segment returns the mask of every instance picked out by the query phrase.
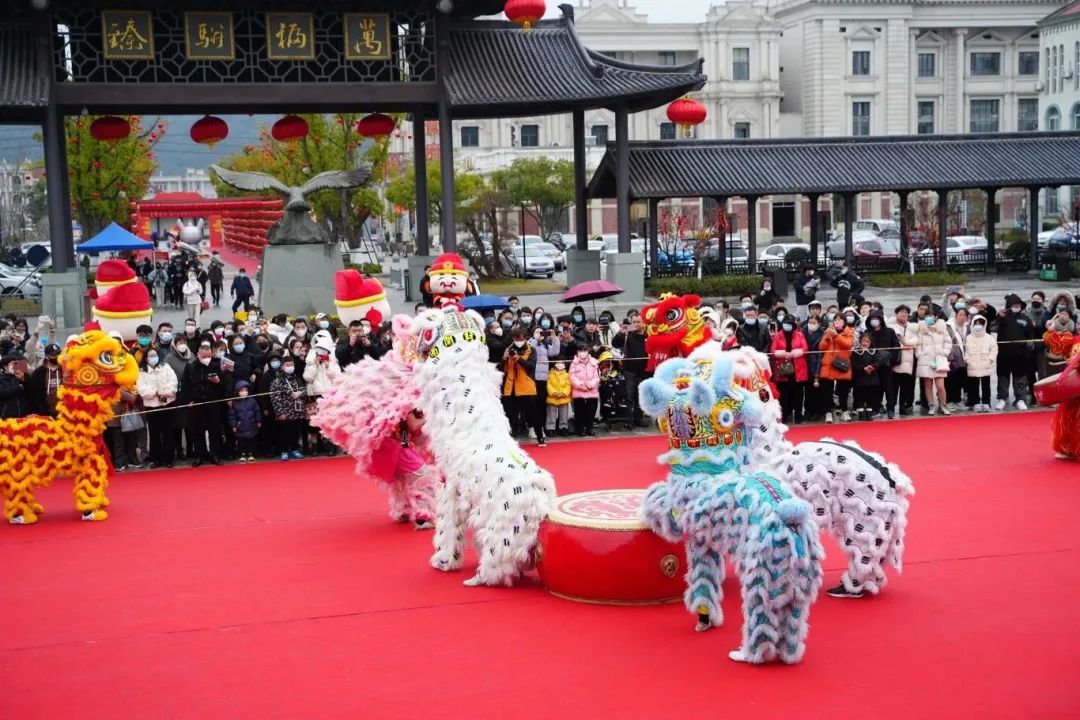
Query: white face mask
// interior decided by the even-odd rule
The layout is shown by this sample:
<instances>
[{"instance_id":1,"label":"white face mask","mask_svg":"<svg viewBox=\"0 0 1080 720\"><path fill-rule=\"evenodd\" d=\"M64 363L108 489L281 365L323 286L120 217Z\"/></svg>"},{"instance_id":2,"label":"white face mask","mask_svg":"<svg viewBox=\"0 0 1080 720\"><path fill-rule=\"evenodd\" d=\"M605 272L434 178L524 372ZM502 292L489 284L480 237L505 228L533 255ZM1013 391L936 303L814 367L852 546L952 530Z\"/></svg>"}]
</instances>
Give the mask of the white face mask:
<instances>
[{"instance_id":1,"label":"white face mask","mask_svg":"<svg viewBox=\"0 0 1080 720\"><path fill-rule=\"evenodd\" d=\"M981 334L985 332L986 329L985 324L980 323L972 326L972 331L977 334Z\"/></svg>"},{"instance_id":2,"label":"white face mask","mask_svg":"<svg viewBox=\"0 0 1080 720\"><path fill-rule=\"evenodd\" d=\"M503 328L500 326L493 326L491 329L492 334L496 336L503 336Z\"/></svg>"},{"instance_id":3,"label":"white face mask","mask_svg":"<svg viewBox=\"0 0 1080 720\"><path fill-rule=\"evenodd\" d=\"M200 363L204 365L204 366L208 366L210 364L211 358L207 357L199 357L198 359Z\"/></svg>"},{"instance_id":4,"label":"white face mask","mask_svg":"<svg viewBox=\"0 0 1080 720\"><path fill-rule=\"evenodd\" d=\"M526 341L518 340L513 343L515 347L520 348L524 347L526 345Z\"/></svg>"}]
</instances>

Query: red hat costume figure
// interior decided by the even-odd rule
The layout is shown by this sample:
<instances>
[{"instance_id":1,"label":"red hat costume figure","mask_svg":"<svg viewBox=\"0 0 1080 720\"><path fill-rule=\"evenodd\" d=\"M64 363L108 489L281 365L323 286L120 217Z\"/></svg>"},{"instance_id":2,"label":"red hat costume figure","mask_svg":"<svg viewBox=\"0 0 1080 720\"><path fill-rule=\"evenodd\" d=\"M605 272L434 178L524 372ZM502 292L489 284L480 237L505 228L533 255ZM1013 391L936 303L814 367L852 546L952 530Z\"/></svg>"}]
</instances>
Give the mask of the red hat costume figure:
<instances>
[{"instance_id":1,"label":"red hat costume figure","mask_svg":"<svg viewBox=\"0 0 1080 720\"><path fill-rule=\"evenodd\" d=\"M461 257L454 253L444 253L436 257L427 274L431 293L433 297L433 306L437 308L455 306L460 307L460 302L469 292L468 272Z\"/></svg>"},{"instance_id":2,"label":"red hat costume figure","mask_svg":"<svg viewBox=\"0 0 1080 720\"><path fill-rule=\"evenodd\" d=\"M1047 331L1043 337L1048 354L1065 358L1065 368L1061 373L1041 380L1034 387L1036 398L1043 405L1057 404L1051 426L1051 445L1057 458L1076 461L1080 458L1080 337L1070 332Z\"/></svg>"}]
</instances>

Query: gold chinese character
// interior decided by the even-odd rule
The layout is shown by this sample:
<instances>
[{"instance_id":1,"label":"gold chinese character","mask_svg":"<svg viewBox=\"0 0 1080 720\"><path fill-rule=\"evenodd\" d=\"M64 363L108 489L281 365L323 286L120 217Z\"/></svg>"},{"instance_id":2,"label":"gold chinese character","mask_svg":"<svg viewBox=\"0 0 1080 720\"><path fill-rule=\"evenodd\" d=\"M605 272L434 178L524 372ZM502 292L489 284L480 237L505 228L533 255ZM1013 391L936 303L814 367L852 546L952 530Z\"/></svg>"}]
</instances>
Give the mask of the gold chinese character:
<instances>
[{"instance_id":1,"label":"gold chinese character","mask_svg":"<svg viewBox=\"0 0 1080 720\"><path fill-rule=\"evenodd\" d=\"M204 49L223 49L225 46L224 24L219 24L212 27L207 23L199 23L197 30L198 38L196 42L196 46Z\"/></svg>"},{"instance_id":2,"label":"gold chinese character","mask_svg":"<svg viewBox=\"0 0 1080 720\"><path fill-rule=\"evenodd\" d=\"M108 35L108 41L110 49L118 49L126 51L140 51L149 47L149 40L139 33L134 19L128 19L125 28L121 31L118 23L111 23Z\"/></svg>"},{"instance_id":3,"label":"gold chinese character","mask_svg":"<svg viewBox=\"0 0 1080 720\"><path fill-rule=\"evenodd\" d=\"M307 36L301 27L295 23L287 23L281 22L278 29L275 34L280 49L303 49L307 47L308 40Z\"/></svg>"},{"instance_id":4,"label":"gold chinese character","mask_svg":"<svg viewBox=\"0 0 1080 720\"><path fill-rule=\"evenodd\" d=\"M383 42L377 38L377 25L373 18L363 18L360 22L360 26L362 33L362 41L355 44L354 49L358 55L371 55L378 56L382 54Z\"/></svg>"}]
</instances>

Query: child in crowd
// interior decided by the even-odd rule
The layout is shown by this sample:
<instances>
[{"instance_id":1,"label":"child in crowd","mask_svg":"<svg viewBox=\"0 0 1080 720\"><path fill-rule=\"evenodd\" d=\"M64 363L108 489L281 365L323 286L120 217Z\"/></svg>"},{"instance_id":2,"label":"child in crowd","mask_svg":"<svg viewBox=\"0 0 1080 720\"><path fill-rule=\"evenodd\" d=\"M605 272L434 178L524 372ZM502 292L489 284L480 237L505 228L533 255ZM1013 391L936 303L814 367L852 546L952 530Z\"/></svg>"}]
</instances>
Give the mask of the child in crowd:
<instances>
[{"instance_id":1,"label":"child in crowd","mask_svg":"<svg viewBox=\"0 0 1080 720\"><path fill-rule=\"evenodd\" d=\"M571 380L564 361L560 360L555 362L549 373L547 383L547 413L546 422L548 434L556 434L566 436L568 432L569 409L571 401Z\"/></svg>"},{"instance_id":2,"label":"child in crowd","mask_svg":"<svg viewBox=\"0 0 1080 720\"><path fill-rule=\"evenodd\" d=\"M574 411L575 427L578 436L595 436L593 425L598 405L600 378L597 360L590 355L588 344L578 343L573 361L569 372L572 388L572 402Z\"/></svg>"},{"instance_id":3,"label":"child in crowd","mask_svg":"<svg viewBox=\"0 0 1080 720\"><path fill-rule=\"evenodd\" d=\"M250 385L246 380L236 381L235 388L236 396L229 405L228 411L229 425L236 439L237 447L237 459L241 462L254 462L255 440L262 425L261 418L261 409L256 399L249 396Z\"/></svg>"},{"instance_id":4,"label":"child in crowd","mask_svg":"<svg viewBox=\"0 0 1080 720\"><path fill-rule=\"evenodd\" d=\"M967 371L967 407L977 412L989 412L991 404L991 377L995 371L998 351L997 340L987 331L988 321L984 315L976 315L970 320L971 330L965 340Z\"/></svg>"},{"instance_id":5,"label":"child in crowd","mask_svg":"<svg viewBox=\"0 0 1080 720\"><path fill-rule=\"evenodd\" d=\"M872 346L872 338L870 333L863 333L859 339L859 345L853 352L851 358L854 392L854 409L861 420L867 421L872 419L880 393L880 372L882 367L887 366L889 354L886 350L876 351Z\"/></svg>"}]
</instances>

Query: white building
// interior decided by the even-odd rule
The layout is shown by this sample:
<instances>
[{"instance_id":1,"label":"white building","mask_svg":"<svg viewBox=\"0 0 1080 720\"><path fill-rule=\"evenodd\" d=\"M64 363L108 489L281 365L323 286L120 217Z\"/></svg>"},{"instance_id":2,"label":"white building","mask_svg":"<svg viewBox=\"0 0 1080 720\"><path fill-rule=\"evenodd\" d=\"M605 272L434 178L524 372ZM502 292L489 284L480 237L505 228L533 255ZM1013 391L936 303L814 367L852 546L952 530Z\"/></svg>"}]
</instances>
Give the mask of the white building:
<instances>
[{"instance_id":1,"label":"white building","mask_svg":"<svg viewBox=\"0 0 1080 720\"><path fill-rule=\"evenodd\" d=\"M160 175L152 176L150 180L150 187L147 193L147 197L153 197L162 193L197 193L206 198L216 198L216 192L209 175L204 169L187 168L183 175Z\"/></svg>"},{"instance_id":2,"label":"white building","mask_svg":"<svg viewBox=\"0 0 1080 720\"><path fill-rule=\"evenodd\" d=\"M1043 68L1039 101L1039 129L1044 130L1080 130L1080 1L1074 0L1039 22L1039 45ZM1044 218L1052 218L1061 214L1070 215L1072 206L1080 200L1080 188L1074 187L1044 190L1040 209Z\"/></svg>"}]
</instances>

